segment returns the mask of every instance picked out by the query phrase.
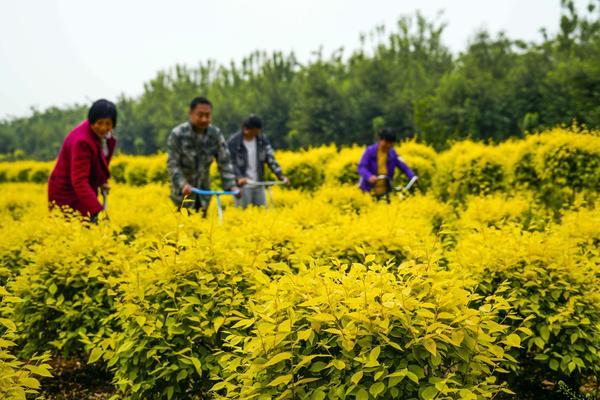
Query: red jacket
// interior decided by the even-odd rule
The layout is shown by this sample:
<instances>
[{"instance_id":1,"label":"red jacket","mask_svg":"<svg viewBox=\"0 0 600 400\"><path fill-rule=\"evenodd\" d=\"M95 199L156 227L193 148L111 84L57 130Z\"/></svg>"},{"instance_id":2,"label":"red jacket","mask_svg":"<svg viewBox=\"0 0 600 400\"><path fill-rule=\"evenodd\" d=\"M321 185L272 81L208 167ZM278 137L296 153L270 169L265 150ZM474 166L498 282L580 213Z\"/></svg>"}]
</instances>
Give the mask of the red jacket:
<instances>
[{"instance_id":1,"label":"red jacket","mask_svg":"<svg viewBox=\"0 0 600 400\"><path fill-rule=\"evenodd\" d=\"M85 120L67 135L60 150L56 164L49 178L48 191L48 198L51 205L66 206L78 211L83 215L89 216L94 215L103 210L98 198L98 188L107 181L110 175L108 166L116 145L116 140L112 137L107 139L108 155L104 155L101 139L91 131L89 120Z\"/></svg>"}]
</instances>

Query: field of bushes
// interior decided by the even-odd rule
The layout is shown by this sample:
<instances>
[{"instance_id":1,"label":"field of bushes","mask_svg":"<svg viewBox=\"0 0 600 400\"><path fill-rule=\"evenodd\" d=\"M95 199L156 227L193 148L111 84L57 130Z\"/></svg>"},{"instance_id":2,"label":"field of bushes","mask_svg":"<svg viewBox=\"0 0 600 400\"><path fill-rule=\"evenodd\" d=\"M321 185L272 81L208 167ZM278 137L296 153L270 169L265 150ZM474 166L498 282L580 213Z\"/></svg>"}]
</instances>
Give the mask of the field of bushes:
<instances>
[{"instance_id":1,"label":"field of bushes","mask_svg":"<svg viewBox=\"0 0 600 400\"><path fill-rule=\"evenodd\" d=\"M497 145L459 141L440 154L422 143L401 143L396 150L421 179L413 194L392 198L391 204L376 202L357 190L356 164L364 149L321 147L302 152L276 153L293 186L275 189L269 209L233 209L231 199L225 199L224 221L220 224L212 208L207 218L177 212L169 199L164 154L148 157L117 156L111 166L114 181L107 213L94 225L47 210L45 182L53 164L33 162L0 163L0 399L44 398L193 399L600 399L600 209L600 133L559 128Z\"/></svg>"}]
</instances>

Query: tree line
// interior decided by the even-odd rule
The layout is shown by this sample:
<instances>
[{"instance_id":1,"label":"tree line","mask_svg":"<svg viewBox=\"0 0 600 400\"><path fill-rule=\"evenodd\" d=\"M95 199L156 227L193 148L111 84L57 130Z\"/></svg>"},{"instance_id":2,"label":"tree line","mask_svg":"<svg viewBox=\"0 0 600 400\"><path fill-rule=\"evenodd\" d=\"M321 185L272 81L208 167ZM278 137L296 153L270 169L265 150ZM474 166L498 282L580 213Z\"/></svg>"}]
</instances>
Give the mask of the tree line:
<instances>
[{"instance_id":1,"label":"tree line","mask_svg":"<svg viewBox=\"0 0 600 400\"><path fill-rule=\"evenodd\" d=\"M175 125L185 120L189 101L198 94L208 97L214 104L213 121L227 136L237 130L242 119L252 112L263 118L266 131L276 147L295 149L330 143L341 145L370 143L381 126L394 127L404 138L413 136L442 150L449 142L469 137L476 140L496 141L561 124L581 123L591 128L600 128L600 0L592 0L584 11L577 10L572 0L561 0L562 12L556 33L550 34L541 28L539 41L528 43L483 30L476 33L462 53L453 55L443 41L445 22L428 20L420 14L400 18L393 30L382 25L360 36L359 47L348 54L343 47L326 56L321 49L315 52L311 61L300 63L293 53L255 51L239 61L224 66L208 60L195 67L179 65L159 73L144 85L143 93L136 97L120 96L116 101L119 112L118 133L120 151L131 154L149 154L164 150L167 135ZM0 153L4 159L28 158L49 160L55 157L64 137L86 115L88 104L32 111L31 116L0 120Z\"/></svg>"}]
</instances>

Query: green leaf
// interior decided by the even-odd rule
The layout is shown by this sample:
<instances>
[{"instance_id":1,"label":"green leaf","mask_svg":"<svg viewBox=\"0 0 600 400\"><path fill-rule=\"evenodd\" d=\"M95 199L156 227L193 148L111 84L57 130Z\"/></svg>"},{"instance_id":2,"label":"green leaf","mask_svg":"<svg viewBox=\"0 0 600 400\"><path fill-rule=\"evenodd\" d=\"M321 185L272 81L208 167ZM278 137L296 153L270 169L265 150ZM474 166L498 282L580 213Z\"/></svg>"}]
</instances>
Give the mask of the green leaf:
<instances>
[{"instance_id":1,"label":"green leaf","mask_svg":"<svg viewBox=\"0 0 600 400\"><path fill-rule=\"evenodd\" d=\"M369 360L374 361L376 361L378 358L380 354L381 350L380 346L376 346L378 347L373 348L370 353L369 356Z\"/></svg>"},{"instance_id":2,"label":"green leaf","mask_svg":"<svg viewBox=\"0 0 600 400\"><path fill-rule=\"evenodd\" d=\"M437 354L437 348L436 343L434 340L430 339L426 339L423 343L424 347L434 356L438 355Z\"/></svg>"},{"instance_id":3,"label":"green leaf","mask_svg":"<svg viewBox=\"0 0 600 400\"><path fill-rule=\"evenodd\" d=\"M556 359L552 359L549 363L549 367L554 371L558 371L559 367L559 363Z\"/></svg>"},{"instance_id":4,"label":"green leaf","mask_svg":"<svg viewBox=\"0 0 600 400\"><path fill-rule=\"evenodd\" d=\"M326 398L326 394L320 389L317 389L312 395L310 398L312 400L323 400Z\"/></svg>"},{"instance_id":5,"label":"green leaf","mask_svg":"<svg viewBox=\"0 0 600 400\"><path fill-rule=\"evenodd\" d=\"M310 369L311 372L319 372L325 368L328 365L321 361L317 361L319 362L312 363L309 369Z\"/></svg>"},{"instance_id":6,"label":"green leaf","mask_svg":"<svg viewBox=\"0 0 600 400\"><path fill-rule=\"evenodd\" d=\"M369 399L369 395L367 391L365 389L361 388L357 393L356 395L356 399L359 400L367 400Z\"/></svg>"},{"instance_id":7,"label":"green leaf","mask_svg":"<svg viewBox=\"0 0 600 400\"><path fill-rule=\"evenodd\" d=\"M369 392L375 397L379 397L377 396L382 393L385 389L385 384L381 382L377 382L370 386Z\"/></svg>"},{"instance_id":8,"label":"green leaf","mask_svg":"<svg viewBox=\"0 0 600 400\"><path fill-rule=\"evenodd\" d=\"M318 357L322 357L324 355L319 354L315 354L315 355L302 356L301 360L294 366L295 368L295 370L297 370L306 365L310 363L314 358Z\"/></svg>"},{"instance_id":9,"label":"green leaf","mask_svg":"<svg viewBox=\"0 0 600 400\"><path fill-rule=\"evenodd\" d=\"M406 376L413 382L418 384L419 382L419 377L414 373L408 370Z\"/></svg>"},{"instance_id":10,"label":"green leaf","mask_svg":"<svg viewBox=\"0 0 600 400\"><path fill-rule=\"evenodd\" d=\"M460 389L459 393L461 400L476 400L477 398L477 396L471 391L467 389Z\"/></svg>"},{"instance_id":11,"label":"green leaf","mask_svg":"<svg viewBox=\"0 0 600 400\"><path fill-rule=\"evenodd\" d=\"M126 352L132 348L134 344L134 342L132 341L127 341L121 345L117 351L118 354L125 352Z\"/></svg>"},{"instance_id":12,"label":"green leaf","mask_svg":"<svg viewBox=\"0 0 600 400\"><path fill-rule=\"evenodd\" d=\"M403 369L395 372L387 376L388 380L388 388L395 386L401 382L407 375L408 371L407 369Z\"/></svg>"},{"instance_id":13,"label":"green leaf","mask_svg":"<svg viewBox=\"0 0 600 400\"><path fill-rule=\"evenodd\" d=\"M178 373L176 377L176 381L179 382L187 377L187 370L185 369L181 369L179 373ZM212 390L218 390L216 389L212 388L214 389Z\"/></svg>"},{"instance_id":14,"label":"green leaf","mask_svg":"<svg viewBox=\"0 0 600 400\"><path fill-rule=\"evenodd\" d=\"M57 288L56 284L52 283L48 288L48 292L53 295L56 293L58 288Z\"/></svg>"},{"instance_id":15,"label":"green leaf","mask_svg":"<svg viewBox=\"0 0 600 400\"><path fill-rule=\"evenodd\" d=\"M438 390L435 386L428 386L421 391L420 395L423 400L432 400L437 395L439 391Z\"/></svg>"},{"instance_id":16,"label":"green leaf","mask_svg":"<svg viewBox=\"0 0 600 400\"><path fill-rule=\"evenodd\" d=\"M358 385L363 376L363 372L361 371L359 371L354 374L353 374L351 378L351 382L355 385Z\"/></svg>"},{"instance_id":17,"label":"green leaf","mask_svg":"<svg viewBox=\"0 0 600 400\"><path fill-rule=\"evenodd\" d=\"M100 348L93 348L90 354L90 356L88 360L88 364L92 364L95 362L102 356L103 352Z\"/></svg>"},{"instance_id":18,"label":"green leaf","mask_svg":"<svg viewBox=\"0 0 600 400\"><path fill-rule=\"evenodd\" d=\"M201 377L202 375L201 363L199 359L195 357L190 357L190 359L194 366L197 372Z\"/></svg>"},{"instance_id":19,"label":"green leaf","mask_svg":"<svg viewBox=\"0 0 600 400\"><path fill-rule=\"evenodd\" d=\"M546 342L548 342L550 337L550 333L549 329L547 325L542 325L539 330L541 338Z\"/></svg>"}]
</instances>

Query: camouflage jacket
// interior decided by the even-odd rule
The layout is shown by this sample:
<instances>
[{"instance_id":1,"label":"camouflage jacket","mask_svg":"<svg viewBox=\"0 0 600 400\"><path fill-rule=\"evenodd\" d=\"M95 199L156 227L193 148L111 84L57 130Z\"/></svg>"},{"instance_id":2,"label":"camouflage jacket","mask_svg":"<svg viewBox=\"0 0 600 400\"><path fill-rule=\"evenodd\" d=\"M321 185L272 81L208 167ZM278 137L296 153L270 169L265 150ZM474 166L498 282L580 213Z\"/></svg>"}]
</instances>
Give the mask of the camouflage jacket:
<instances>
[{"instance_id":1,"label":"camouflage jacket","mask_svg":"<svg viewBox=\"0 0 600 400\"><path fill-rule=\"evenodd\" d=\"M279 179L283 179L283 173L281 168L275 159L273 149L267 137L260 133L256 138L257 148L257 161L258 177L260 181L264 181L264 164L266 163L272 171ZM231 155L234 172L237 178L248 177L246 172L248 165L248 153L243 143L243 135L240 130L230 137L227 144Z\"/></svg>"},{"instance_id":2,"label":"camouflage jacket","mask_svg":"<svg viewBox=\"0 0 600 400\"><path fill-rule=\"evenodd\" d=\"M210 189L210 176L209 171L212 161L216 158L224 189L228 190L235 185L235 178L229 152L224 138L217 127L210 125L204 133L200 134L196 133L188 121L175 127L169 135L167 142L167 150L168 154L167 165L171 186L171 198L177 205L181 205L182 199L182 190L186 183L198 188ZM205 209L208 205L209 198L198 199Z\"/></svg>"}]
</instances>

